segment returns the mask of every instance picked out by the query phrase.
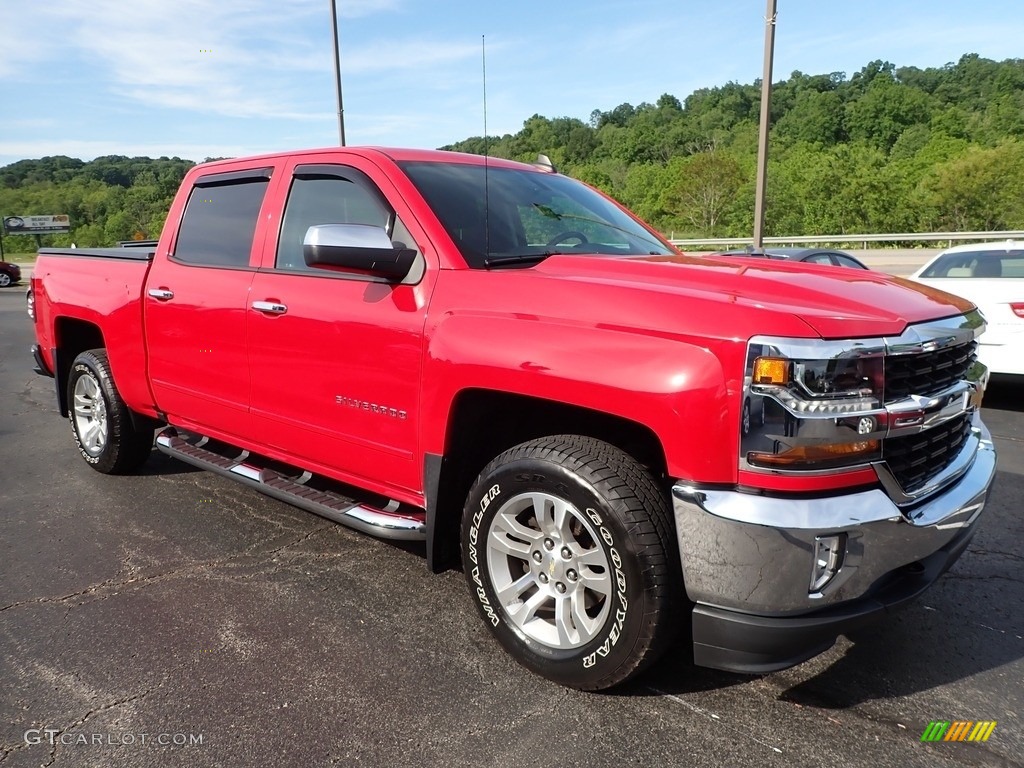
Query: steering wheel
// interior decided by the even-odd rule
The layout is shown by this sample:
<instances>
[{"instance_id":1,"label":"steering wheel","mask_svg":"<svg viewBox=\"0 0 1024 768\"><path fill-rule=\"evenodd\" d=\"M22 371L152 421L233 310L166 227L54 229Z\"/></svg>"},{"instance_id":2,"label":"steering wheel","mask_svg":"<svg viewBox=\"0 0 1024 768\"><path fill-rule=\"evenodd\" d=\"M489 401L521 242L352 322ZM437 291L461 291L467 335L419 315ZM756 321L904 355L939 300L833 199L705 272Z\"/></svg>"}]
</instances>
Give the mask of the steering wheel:
<instances>
[{"instance_id":1,"label":"steering wheel","mask_svg":"<svg viewBox=\"0 0 1024 768\"><path fill-rule=\"evenodd\" d=\"M546 247L552 248L562 243L566 240L571 239L579 240L579 245L585 244L589 242L588 238L582 232L570 230L568 230L558 234L547 242Z\"/></svg>"}]
</instances>

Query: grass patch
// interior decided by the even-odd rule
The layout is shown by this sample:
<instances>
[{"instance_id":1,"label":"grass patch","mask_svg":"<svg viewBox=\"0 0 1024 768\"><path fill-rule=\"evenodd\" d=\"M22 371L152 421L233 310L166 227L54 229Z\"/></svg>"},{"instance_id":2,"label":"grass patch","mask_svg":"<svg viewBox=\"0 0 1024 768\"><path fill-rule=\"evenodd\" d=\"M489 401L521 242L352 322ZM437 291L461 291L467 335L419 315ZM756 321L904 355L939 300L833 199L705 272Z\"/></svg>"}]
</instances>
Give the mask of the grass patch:
<instances>
[{"instance_id":1,"label":"grass patch","mask_svg":"<svg viewBox=\"0 0 1024 768\"><path fill-rule=\"evenodd\" d=\"M1 260L14 263L21 265L33 265L35 262L37 257L36 253L12 253L5 251L5 254Z\"/></svg>"}]
</instances>

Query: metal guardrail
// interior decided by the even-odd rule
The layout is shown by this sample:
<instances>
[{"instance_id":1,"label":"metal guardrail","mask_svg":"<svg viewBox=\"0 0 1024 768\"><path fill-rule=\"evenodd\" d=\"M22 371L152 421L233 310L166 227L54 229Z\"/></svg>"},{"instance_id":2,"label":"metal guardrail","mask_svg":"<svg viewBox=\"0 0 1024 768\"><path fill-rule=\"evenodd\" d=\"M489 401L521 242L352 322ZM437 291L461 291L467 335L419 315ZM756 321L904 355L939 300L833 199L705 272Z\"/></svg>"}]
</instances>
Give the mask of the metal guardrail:
<instances>
[{"instance_id":1,"label":"metal guardrail","mask_svg":"<svg viewBox=\"0 0 1024 768\"><path fill-rule=\"evenodd\" d=\"M866 248L868 243L886 242L901 243L940 243L944 241L951 244L955 241L990 240L1005 240L1024 239L1024 231L1002 231L998 232L952 232L824 235L784 237L765 237L764 241L766 245L815 245L819 246L858 243ZM691 247L699 245L720 246L743 246L752 244L752 238L694 238L690 239L670 239L671 244L682 247Z\"/></svg>"}]
</instances>

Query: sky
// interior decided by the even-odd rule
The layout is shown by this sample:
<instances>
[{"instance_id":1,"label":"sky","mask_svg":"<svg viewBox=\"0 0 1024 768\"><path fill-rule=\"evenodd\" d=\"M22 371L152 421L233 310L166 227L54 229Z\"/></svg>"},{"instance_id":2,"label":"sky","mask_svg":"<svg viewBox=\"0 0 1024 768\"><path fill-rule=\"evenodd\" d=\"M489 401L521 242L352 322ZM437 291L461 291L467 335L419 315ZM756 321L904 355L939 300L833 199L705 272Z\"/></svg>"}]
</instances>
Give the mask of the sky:
<instances>
[{"instance_id":1,"label":"sky","mask_svg":"<svg viewBox=\"0 0 1024 768\"><path fill-rule=\"evenodd\" d=\"M332 52L330 0L50 0L42 4L0 0L0 165L54 154L89 159L103 155L176 156L195 160L338 144L338 125ZM484 133L482 41L486 40L488 134L515 133L532 114L588 120L593 110L609 110L622 103L654 102L665 92L683 99L694 90L761 78L766 0L618 0L518 0L504 3L482 0L337 0L347 144L434 148ZM1013 0L778 0L774 78L778 82L797 69L808 74L856 72L877 58L902 66L943 66L970 52L996 60L1024 57L1024 2Z\"/></svg>"}]
</instances>

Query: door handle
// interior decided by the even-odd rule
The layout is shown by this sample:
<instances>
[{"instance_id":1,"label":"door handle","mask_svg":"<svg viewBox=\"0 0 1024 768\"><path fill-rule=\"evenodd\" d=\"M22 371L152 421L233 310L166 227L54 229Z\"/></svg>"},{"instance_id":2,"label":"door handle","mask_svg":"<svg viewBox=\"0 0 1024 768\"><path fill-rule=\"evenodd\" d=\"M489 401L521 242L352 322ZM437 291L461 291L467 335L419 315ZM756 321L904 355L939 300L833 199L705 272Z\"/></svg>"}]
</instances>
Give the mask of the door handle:
<instances>
[{"instance_id":1,"label":"door handle","mask_svg":"<svg viewBox=\"0 0 1024 768\"><path fill-rule=\"evenodd\" d=\"M164 301L172 299L174 295L173 291L165 288L161 288L157 289L149 289L148 294L149 296L158 300Z\"/></svg>"},{"instance_id":2,"label":"door handle","mask_svg":"<svg viewBox=\"0 0 1024 768\"><path fill-rule=\"evenodd\" d=\"M287 306L278 302L268 301L254 301L251 305L252 309L263 313L280 315L287 312Z\"/></svg>"}]
</instances>

